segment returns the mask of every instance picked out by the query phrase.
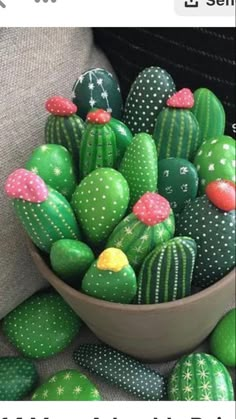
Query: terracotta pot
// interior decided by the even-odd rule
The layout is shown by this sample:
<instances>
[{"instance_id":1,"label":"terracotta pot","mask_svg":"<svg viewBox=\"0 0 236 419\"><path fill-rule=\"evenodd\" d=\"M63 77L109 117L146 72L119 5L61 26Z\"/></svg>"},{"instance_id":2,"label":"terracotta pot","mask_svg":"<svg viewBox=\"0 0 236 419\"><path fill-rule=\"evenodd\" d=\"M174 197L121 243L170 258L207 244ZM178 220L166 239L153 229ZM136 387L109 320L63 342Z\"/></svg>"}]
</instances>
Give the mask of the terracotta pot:
<instances>
[{"instance_id":1,"label":"terracotta pot","mask_svg":"<svg viewBox=\"0 0 236 419\"><path fill-rule=\"evenodd\" d=\"M234 301L235 291L235 270L232 271L221 280L209 288L191 296L174 302L151 305L125 305L107 302L87 296L77 291L66 284L53 273L42 258L33 244L28 240L31 255L40 272L82 319L100 340L121 351L143 360L153 362L174 359L193 350L209 335L223 315L228 305Z\"/></svg>"}]
</instances>

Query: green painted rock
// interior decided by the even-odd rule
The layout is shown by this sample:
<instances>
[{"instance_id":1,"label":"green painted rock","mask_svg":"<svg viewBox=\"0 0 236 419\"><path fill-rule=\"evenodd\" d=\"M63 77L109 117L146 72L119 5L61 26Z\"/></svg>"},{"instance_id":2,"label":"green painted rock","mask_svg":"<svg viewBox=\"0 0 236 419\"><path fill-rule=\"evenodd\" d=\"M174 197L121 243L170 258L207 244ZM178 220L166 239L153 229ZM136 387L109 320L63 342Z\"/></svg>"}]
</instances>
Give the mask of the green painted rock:
<instances>
[{"instance_id":1,"label":"green painted rock","mask_svg":"<svg viewBox=\"0 0 236 419\"><path fill-rule=\"evenodd\" d=\"M197 153L194 161L194 165L196 166L200 180L200 193L203 194L205 190L207 185L212 181L221 179L228 180L235 182L236 181L235 172L236 163L235 156L236 151L235 146L235 141L232 137L226 136L221 136L214 139L209 139L203 142Z\"/></svg>"},{"instance_id":2,"label":"green painted rock","mask_svg":"<svg viewBox=\"0 0 236 419\"><path fill-rule=\"evenodd\" d=\"M187 160L178 158L167 158L159 161L158 185L158 189L159 193L163 196L169 201L174 213L179 213L184 207L187 203L196 198L198 189L198 185L199 181L197 172L195 166Z\"/></svg>"},{"instance_id":3,"label":"green painted rock","mask_svg":"<svg viewBox=\"0 0 236 419\"><path fill-rule=\"evenodd\" d=\"M80 117L76 115L77 107L70 101L62 97L51 97L46 103L46 108L51 115L48 117L45 128L45 142L58 144L66 147L70 152L73 158L74 164L77 171L78 171L79 159L79 152L81 139L84 131L85 126L83 121Z\"/></svg>"},{"instance_id":4,"label":"green painted rock","mask_svg":"<svg viewBox=\"0 0 236 419\"><path fill-rule=\"evenodd\" d=\"M38 374L36 368L32 362L32 361L23 358L17 357L0 357L0 401L14 401L21 400L25 397L30 393L37 383L38 379Z\"/></svg>"},{"instance_id":5,"label":"green painted rock","mask_svg":"<svg viewBox=\"0 0 236 419\"><path fill-rule=\"evenodd\" d=\"M116 137L112 129L109 125L111 115L107 112L101 109L97 109L88 113L85 131L82 138L80 152L80 177L84 178L95 169L103 167L115 167L116 165L117 154Z\"/></svg>"},{"instance_id":6,"label":"green painted rock","mask_svg":"<svg viewBox=\"0 0 236 419\"><path fill-rule=\"evenodd\" d=\"M51 265L55 273L67 283L77 288L80 286L82 278L93 262L95 258L93 253L91 249L84 243L79 241L66 239L62 239L54 243L51 249L50 256Z\"/></svg>"},{"instance_id":7,"label":"green painted rock","mask_svg":"<svg viewBox=\"0 0 236 419\"><path fill-rule=\"evenodd\" d=\"M116 164L118 167L124 155L127 148L131 142L132 142L133 138L132 134L128 127L122 122L114 118L111 118L109 125L112 129L116 137L117 155L117 159Z\"/></svg>"},{"instance_id":8,"label":"green painted rock","mask_svg":"<svg viewBox=\"0 0 236 419\"><path fill-rule=\"evenodd\" d=\"M152 304L163 303L177 300L189 296L191 293L191 284L197 248L195 241L193 239L186 237L175 237L175 238L159 246L150 253L144 261L139 274L138 283L137 304Z\"/></svg>"},{"instance_id":9,"label":"green painted rock","mask_svg":"<svg viewBox=\"0 0 236 419\"><path fill-rule=\"evenodd\" d=\"M209 90L205 88L199 88L194 92L194 96L195 104L192 110L198 121L200 129L200 134L201 140L219 136L223 135L225 130L225 119L226 121L225 112L223 106L219 100L214 93Z\"/></svg>"},{"instance_id":10,"label":"green painted rock","mask_svg":"<svg viewBox=\"0 0 236 419\"><path fill-rule=\"evenodd\" d=\"M32 401L100 401L101 397L97 389L94 385L86 376L75 370L68 369L66 370L60 371L55 374L37 389L36 390L32 397Z\"/></svg>"},{"instance_id":11,"label":"green painted rock","mask_svg":"<svg viewBox=\"0 0 236 419\"><path fill-rule=\"evenodd\" d=\"M142 71L135 80L132 86L125 105L124 114L124 121L133 134L144 132L148 133L152 135L157 117L160 112L165 105L167 100L175 91L175 85L172 78L165 70L158 67L150 67Z\"/></svg>"},{"instance_id":12,"label":"green painted rock","mask_svg":"<svg viewBox=\"0 0 236 419\"><path fill-rule=\"evenodd\" d=\"M225 365L228 367L235 367L236 365L236 309L233 309L224 316L218 324L211 335L210 342L211 353Z\"/></svg>"},{"instance_id":13,"label":"green painted rock","mask_svg":"<svg viewBox=\"0 0 236 419\"><path fill-rule=\"evenodd\" d=\"M125 179L120 173L113 169L109 168L100 168L91 173L80 183L75 192L72 199L72 205L75 211L78 220L88 241L95 246L99 245L108 238L114 228L124 216L128 206L129 200L129 188Z\"/></svg>"},{"instance_id":14,"label":"green painted rock","mask_svg":"<svg viewBox=\"0 0 236 419\"><path fill-rule=\"evenodd\" d=\"M169 379L168 388L168 396L170 401L234 401L234 393L232 381L229 373L222 363L212 356L204 353L195 353L184 357L177 363Z\"/></svg>"},{"instance_id":15,"label":"green painted rock","mask_svg":"<svg viewBox=\"0 0 236 419\"><path fill-rule=\"evenodd\" d=\"M136 135L131 143L128 147L122 160L120 167L120 171L127 181L130 189L130 207L132 208L135 203L141 198L141 196L147 192L157 192L157 178L158 174L157 161L157 155L154 141L149 134L142 133Z\"/></svg>"},{"instance_id":16,"label":"green painted rock","mask_svg":"<svg viewBox=\"0 0 236 419\"><path fill-rule=\"evenodd\" d=\"M25 165L26 169L35 173L41 177L45 182L48 185L59 192L64 195L69 201L75 189L77 184L71 156L67 149L62 146L54 144L49 144L37 147L32 153Z\"/></svg>"},{"instance_id":17,"label":"green painted rock","mask_svg":"<svg viewBox=\"0 0 236 419\"><path fill-rule=\"evenodd\" d=\"M107 248L114 247L122 250L126 255L132 267L136 270L138 270L146 256L158 245L170 239L174 236L175 226L175 222L173 213L167 200L159 195L152 193L146 193L135 205L131 214L129 215L118 224L110 236L106 245Z\"/></svg>"},{"instance_id":18,"label":"green painted rock","mask_svg":"<svg viewBox=\"0 0 236 419\"><path fill-rule=\"evenodd\" d=\"M128 356L105 345L83 344L85 345L80 345L78 350L74 352L74 360L79 366L100 377L111 385L114 385L131 394L143 400L152 401L164 400L166 396L166 383L164 378L159 374L138 361Z\"/></svg>"},{"instance_id":19,"label":"green painted rock","mask_svg":"<svg viewBox=\"0 0 236 419\"><path fill-rule=\"evenodd\" d=\"M225 212L219 209L212 204L205 195L197 198L186 206L179 216L176 222L176 231L177 235L191 237L197 242L197 256L194 271L193 281L194 285L204 288L218 281L234 267L235 249L235 211Z\"/></svg>"},{"instance_id":20,"label":"green painted rock","mask_svg":"<svg viewBox=\"0 0 236 419\"><path fill-rule=\"evenodd\" d=\"M75 83L73 89L73 101L78 107L78 115L85 119L88 112L93 108L101 108L112 114L114 118L120 119L122 114L123 104L120 88L118 83L113 76L113 75L104 69L98 68L93 68L82 74Z\"/></svg>"},{"instance_id":21,"label":"green painted rock","mask_svg":"<svg viewBox=\"0 0 236 419\"><path fill-rule=\"evenodd\" d=\"M64 196L55 190L47 186L41 178L34 173L23 169L18 169L11 174L8 178L5 185L5 191L8 196L13 199L14 208L18 217L31 239L38 248L45 252L49 253L53 243L61 239L80 239L80 233L75 216L70 205Z\"/></svg>"},{"instance_id":22,"label":"green painted rock","mask_svg":"<svg viewBox=\"0 0 236 419\"><path fill-rule=\"evenodd\" d=\"M136 294L137 288L137 282L135 273L130 265L128 260L124 253L120 250L115 248L109 248L102 252L97 261L95 261L85 275L82 284L82 288L83 292L95 298L112 302L127 304L133 300Z\"/></svg>"},{"instance_id":23,"label":"green painted rock","mask_svg":"<svg viewBox=\"0 0 236 419\"><path fill-rule=\"evenodd\" d=\"M36 359L49 357L62 351L71 343L75 336L79 333L81 322L77 316L58 294L52 292L43 294L37 294L30 298L20 305L4 318L3 329L4 333L12 344L22 353L27 357Z\"/></svg>"}]
</instances>

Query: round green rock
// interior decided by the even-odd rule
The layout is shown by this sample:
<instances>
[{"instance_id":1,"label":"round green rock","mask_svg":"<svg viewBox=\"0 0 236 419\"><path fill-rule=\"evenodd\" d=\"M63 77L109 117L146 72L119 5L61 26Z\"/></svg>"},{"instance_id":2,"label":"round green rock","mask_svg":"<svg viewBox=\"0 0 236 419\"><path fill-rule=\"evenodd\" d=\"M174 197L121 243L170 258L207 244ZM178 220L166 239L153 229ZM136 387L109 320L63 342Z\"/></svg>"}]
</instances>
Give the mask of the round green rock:
<instances>
[{"instance_id":1,"label":"round green rock","mask_svg":"<svg viewBox=\"0 0 236 419\"><path fill-rule=\"evenodd\" d=\"M50 292L51 293L42 293L35 295L24 302L5 317L3 324L3 329L4 333L12 344L22 353L29 358L47 358L64 350L72 341L79 332L81 324L80 319L58 294Z\"/></svg>"},{"instance_id":2,"label":"round green rock","mask_svg":"<svg viewBox=\"0 0 236 419\"><path fill-rule=\"evenodd\" d=\"M102 400L98 390L90 380L86 376L75 370L67 369L56 373L36 390L32 397L32 401L98 401Z\"/></svg>"},{"instance_id":3,"label":"round green rock","mask_svg":"<svg viewBox=\"0 0 236 419\"><path fill-rule=\"evenodd\" d=\"M0 357L0 401L16 401L21 400L29 394L33 390L37 383L38 379L38 374L35 366L32 361L19 357L12 357Z\"/></svg>"},{"instance_id":4,"label":"round green rock","mask_svg":"<svg viewBox=\"0 0 236 419\"><path fill-rule=\"evenodd\" d=\"M51 249L50 255L50 259L53 270L67 283L77 288L80 286L81 280L86 272L89 268L95 258L92 250L84 243L79 241L73 240L62 239L54 243Z\"/></svg>"},{"instance_id":5,"label":"round green rock","mask_svg":"<svg viewBox=\"0 0 236 419\"><path fill-rule=\"evenodd\" d=\"M233 309L224 316L218 324L214 330L210 338L210 343L211 353L225 365L228 367L236 367L236 309Z\"/></svg>"},{"instance_id":6,"label":"round green rock","mask_svg":"<svg viewBox=\"0 0 236 419\"><path fill-rule=\"evenodd\" d=\"M112 129L115 134L116 138L117 154L117 163L116 161L117 167L118 167L124 155L127 148L132 141L133 137L131 132L127 126L122 122L114 118L111 118L109 125Z\"/></svg>"},{"instance_id":7,"label":"round green rock","mask_svg":"<svg viewBox=\"0 0 236 419\"><path fill-rule=\"evenodd\" d=\"M234 393L232 381L229 373L222 363L212 356L204 353L195 353L184 357L178 362L169 378L168 387L168 396L170 401L234 401Z\"/></svg>"},{"instance_id":8,"label":"round green rock","mask_svg":"<svg viewBox=\"0 0 236 419\"><path fill-rule=\"evenodd\" d=\"M36 148L32 153L28 159L25 165L26 169L31 171L40 176L45 182L47 184L70 200L73 193L77 185L76 178L71 156L68 150L64 147L59 145L53 144L49 144L45 145L42 145Z\"/></svg>"}]
</instances>

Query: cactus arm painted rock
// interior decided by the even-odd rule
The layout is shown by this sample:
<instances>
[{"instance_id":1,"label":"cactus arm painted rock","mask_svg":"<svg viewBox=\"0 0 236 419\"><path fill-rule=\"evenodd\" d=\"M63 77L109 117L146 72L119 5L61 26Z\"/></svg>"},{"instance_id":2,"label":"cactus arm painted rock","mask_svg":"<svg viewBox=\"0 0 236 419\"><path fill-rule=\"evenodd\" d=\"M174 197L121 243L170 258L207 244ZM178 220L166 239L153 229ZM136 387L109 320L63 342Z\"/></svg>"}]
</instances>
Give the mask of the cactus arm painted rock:
<instances>
[{"instance_id":1,"label":"cactus arm painted rock","mask_svg":"<svg viewBox=\"0 0 236 419\"><path fill-rule=\"evenodd\" d=\"M166 242L159 246L150 253L144 261L140 272L139 274L138 283L137 304L154 304L172 301L183 298L191 294L191 284L196 254L196 244L194 240L187 237L177 237L167 242Z\"/></svg>"},{"instance_id":2,"label":"cactus arm painted rock","mask_svg":"<svg viewBox=\"0 0 236 419\"><path fill-rule=\"evenodd\" d=\"M211 353L227 367L236 367L236 307L234 309L228 312L220 321L217 325L212 334L210 338L210 347Z\"/></svg>"},{"instance_id":3,"label":"cactus arm painted rock","mask_svg":"<svg viewBox=\"0 0 236 419\"><path fill-rule=\"evenodd\" d=\"M116 166L119 167L119 166L127 148L133 140L133 136L131 132L127 126L122 122L114 118L111 118L109 125L112 129L115 134L116 138L117 154Z\"/></svg>"}]
</instances>

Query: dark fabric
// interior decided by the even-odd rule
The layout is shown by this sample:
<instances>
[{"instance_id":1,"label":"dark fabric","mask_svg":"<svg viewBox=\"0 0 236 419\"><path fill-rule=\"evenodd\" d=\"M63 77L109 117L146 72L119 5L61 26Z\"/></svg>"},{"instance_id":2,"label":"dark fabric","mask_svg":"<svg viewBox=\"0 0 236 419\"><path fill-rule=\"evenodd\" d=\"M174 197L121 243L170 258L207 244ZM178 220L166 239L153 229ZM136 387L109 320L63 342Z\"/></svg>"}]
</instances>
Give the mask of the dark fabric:
<instances>
[{"instance_id":1,"label":"dark fabric","mask_svg":"<svg viewBox=\"0 0 236 419\"><path fill-rule=\"evenodd\" d=\"M224 105L227 116L227 133L233 136L232 124L236 122L235 109L236 90L235 75L236 71L235 54L235 28L95 28L95 40L102 48L110 60L119 78L124 98L126 97L133 81L141 70L152 65L165 68L173 77L178 89L188 87L194 90L199 87L207 87L217 95Z\"/></svg>"}]
</instances>

